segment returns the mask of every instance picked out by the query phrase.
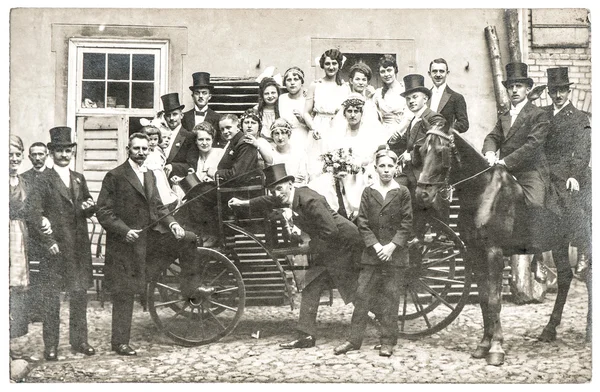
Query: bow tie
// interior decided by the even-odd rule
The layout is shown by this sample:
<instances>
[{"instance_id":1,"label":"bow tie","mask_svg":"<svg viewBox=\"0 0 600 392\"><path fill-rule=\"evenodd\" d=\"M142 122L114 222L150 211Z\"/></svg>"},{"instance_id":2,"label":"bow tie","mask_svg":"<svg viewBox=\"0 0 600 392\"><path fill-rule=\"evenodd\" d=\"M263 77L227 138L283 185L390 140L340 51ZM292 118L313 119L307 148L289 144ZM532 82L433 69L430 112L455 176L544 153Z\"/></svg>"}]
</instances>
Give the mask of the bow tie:
<instances>
[{"instance_id":1,"label":"bow tie","mask_svg":"<svg viewBox=\"0 0 600 392\"><path fill-rule=\"evenodd\" d=\"M205 116L207 112L208 111L195 111L195 115L198 116Z\"/></svg>"}]
</instances>

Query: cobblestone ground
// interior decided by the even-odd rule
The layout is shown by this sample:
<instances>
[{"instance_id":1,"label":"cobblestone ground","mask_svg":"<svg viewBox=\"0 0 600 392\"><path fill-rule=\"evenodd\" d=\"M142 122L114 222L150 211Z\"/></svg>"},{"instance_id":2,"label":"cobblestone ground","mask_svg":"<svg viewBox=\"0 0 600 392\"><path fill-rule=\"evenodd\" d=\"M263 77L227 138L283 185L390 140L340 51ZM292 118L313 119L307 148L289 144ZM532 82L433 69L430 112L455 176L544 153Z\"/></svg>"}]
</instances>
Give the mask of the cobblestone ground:
<instances>
[{"instance_id":1,"label":"cobblestone ground","mask_svg":"<svg viewBox=\"0 0 600 392\"><path fill-rule=\"evenodd\" d=\"M138 352L138 357L121 357L110 351L110 303L101 308L96 301L91 301L88 316L90 343L97 348L97 355L89 357L70 352L67 334L68 309L63 309L58 362L44 362L40 323L32 324L28 335L13 342L12 348L32 357L33 369L23 382L30 383L152 382L213 382L234 383L271 382L294 383L518 383L589 383L592 376L592 347L584 343L587 306L587 292L584 284L574 280L555 343L540 343L536 339L549 317L556 294L549 294L543 304L522 305L504 304L501 316L504 330L506 361L502 367L487 366L484 360L473 359L470 355L482 334L481 314L478 305L467 305L455 321L440 333L414 341L401 340L392 358L380 357L372 347L377 341L376 329L369 327L362 350L338 356L333 355L333 348L343 342L348 330L352 307L335 298L333 307L322 306L319 315L321 335L315 348L296 350L280 350L277 343L294 338L293 329L299 310L291 311L289 307L253 307L247 308L238 327L230 336L210 345L188 348L175 345L159 333L147 313L136 306L131 344ZM256 331L260 331L259 339L251 337Z\"/></svg>"}]
</instances>

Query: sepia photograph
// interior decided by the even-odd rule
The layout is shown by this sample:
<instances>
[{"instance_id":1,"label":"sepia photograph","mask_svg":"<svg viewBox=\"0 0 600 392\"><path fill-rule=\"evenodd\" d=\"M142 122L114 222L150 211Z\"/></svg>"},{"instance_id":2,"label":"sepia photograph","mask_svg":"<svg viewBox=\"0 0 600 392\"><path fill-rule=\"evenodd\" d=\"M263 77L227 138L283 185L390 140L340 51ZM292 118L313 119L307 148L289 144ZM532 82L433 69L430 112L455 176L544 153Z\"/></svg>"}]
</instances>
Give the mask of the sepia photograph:
<instances>
[{"instance_id":1,"label":"sepia photograph","mask_svg":"<svg viewBox=\"0 0 600 392\"><path fill-rule=\"evenodd\" d=\"M4 290L6 345L10 354L3 371L5 384L66 386L75 383L214 384L218 387L329 384L505 384L593 386L592 345L592 5L519 2L511 8L429 4L419 6L383 4L300 4L223 2L210 9L190 2L136 4L116 3L58 4L11 4L5 7L8 147L9 157L6 247L9 263L8 289Z\"/></svg>"}]
</instances>

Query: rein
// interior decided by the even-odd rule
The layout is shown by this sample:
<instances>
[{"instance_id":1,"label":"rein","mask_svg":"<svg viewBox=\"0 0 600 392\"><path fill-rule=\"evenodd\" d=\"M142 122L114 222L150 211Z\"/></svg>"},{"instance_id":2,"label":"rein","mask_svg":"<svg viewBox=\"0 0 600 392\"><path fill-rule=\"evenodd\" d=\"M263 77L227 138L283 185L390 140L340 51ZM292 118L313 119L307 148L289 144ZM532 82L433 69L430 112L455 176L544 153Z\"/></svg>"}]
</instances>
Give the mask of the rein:
<instances>
[{"instance_id":1,"label":"rein","mask_svg":"<svg viewBox=\"0 0 600 392\"><path fill-rule=\"evenodd\" d=\"M438 192L443 201L451 202L456 186L460 184L471 180L493 168L493 166L488 167L480 172L451 184L448 183L452 167L450 162L444 181L427 183L419 182L420 184L429 185L443 185L435 192L434 197ZM449 141L449 146L452 150L452 154L456 157L458 154L454 140L454 135L449 135L437 129L431 129L426 134L426 136L430 135L435 135Z\"/></svg>"}]
</instances>

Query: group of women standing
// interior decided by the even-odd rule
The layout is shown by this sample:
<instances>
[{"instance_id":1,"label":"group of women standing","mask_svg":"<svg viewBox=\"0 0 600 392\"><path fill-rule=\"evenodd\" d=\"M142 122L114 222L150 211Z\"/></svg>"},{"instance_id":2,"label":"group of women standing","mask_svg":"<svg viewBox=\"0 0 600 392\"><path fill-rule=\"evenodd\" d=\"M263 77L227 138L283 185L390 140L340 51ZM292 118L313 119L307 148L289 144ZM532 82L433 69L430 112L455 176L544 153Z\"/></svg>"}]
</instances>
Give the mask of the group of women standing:
<instances>
[{"instance_id":1,"label":"group of women standing","mask_svg":"<svg viewBox=\"0 0 600 392\"><path fill-rule=\"evenodd\" d=\"M361 193L365 186L373 182L374 170L374 156L377 146L384 144L394 132L402 132L409 124L413 114L406 108L405 100L401 95L404 91L404 86L397 78L398 66L394 56L385 55L380 58L377 70L384 86L375 90L370 84L373 73L369 66L361 62L349 66L349 78L347 82L342 80L340 70L344 67L346 58L338 49L328 49L317 59L318 65L324 72L323 77L313 82L305 89L305 74L299 67L292 67L286 70L282 80L283 86L279 86L273 77L265 77L259 83L259 101L254 110L262 121L260 137L271 143L273 163L285 162L288 173L294 175L299 185L307 185L325 196L332 208L343 213L353 221L357 216ZM351 159L353 166L361 169L351 172L327 169L323 156L341 150L346 151L344 157ZM281 87L288 91L281 95Z\"/></svg>"}]
</instances>

